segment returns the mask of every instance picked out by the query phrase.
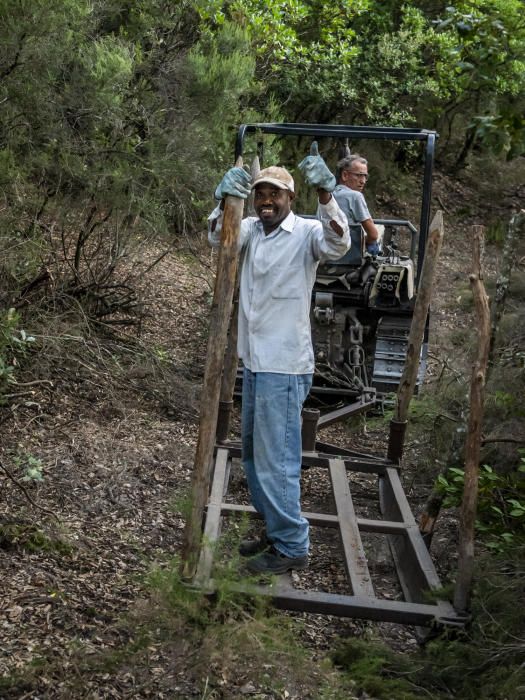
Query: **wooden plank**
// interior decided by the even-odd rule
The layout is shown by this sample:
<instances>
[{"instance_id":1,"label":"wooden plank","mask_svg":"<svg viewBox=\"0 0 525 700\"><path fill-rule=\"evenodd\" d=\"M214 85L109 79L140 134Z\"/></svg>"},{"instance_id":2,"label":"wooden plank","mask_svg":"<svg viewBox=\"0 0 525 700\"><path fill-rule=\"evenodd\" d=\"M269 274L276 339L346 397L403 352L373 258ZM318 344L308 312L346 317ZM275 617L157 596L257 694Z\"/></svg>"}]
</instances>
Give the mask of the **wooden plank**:
<instances>
[{"instance_id":1,"label":"wooden plank","mask_svg":"<svg viewBox=\"0 0 525 700\"><path fill-rule=\"evenodd\" d=\"M360 536L344 462L333 458L330 462L330 474L339 522L339 526L346 567L354 595L359 596L374 597L374 592L364 550Z\"/></svg>"},{"instance_id":2,"label":"wooden plank","mask_svg":"<svg viewBox=\"0 0 525 700\"><path fill-rule=\"evenodd\" d=\"M229 450L219 448L216 455L213 481L206 513L206 518L199 559L194 579L198 586L206 587L209 583L213 562L214 549L220 534L222 499L229 473L228 465L229 459Z\"/></svg>"}]
</instances>

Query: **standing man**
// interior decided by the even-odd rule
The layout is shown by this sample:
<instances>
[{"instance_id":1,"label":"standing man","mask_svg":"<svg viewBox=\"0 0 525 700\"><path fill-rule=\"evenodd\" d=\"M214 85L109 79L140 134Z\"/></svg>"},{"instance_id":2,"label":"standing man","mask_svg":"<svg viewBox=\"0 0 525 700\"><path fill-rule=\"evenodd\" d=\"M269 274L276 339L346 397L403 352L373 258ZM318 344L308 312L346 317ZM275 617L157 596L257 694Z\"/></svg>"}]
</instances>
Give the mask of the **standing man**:
<instances>
[{"instance_id":1,"label":"standing man","mask_svg":"<svg viewBox=\"0 0 525 700\"><path fill-rule=\"evenodd\" d=\"M373 221L367 206L363 193L368 177L367 160L357 154L353 154L342 159L337 163L337 185L333 193L334 197L346 215L350 224L361 224L366 234L366 251L376 256L379 252L379 232Z\"/></svg>"},{"instance_id":2,"label":"standing man","mask_svg":"<svg viewBox=\"0 0 525 700\"><path fill-rule=\"evenodd\" d=\"M292 569L302 569L308 565L309 523L301 516L300 497L301 457L301 410L311 386L314 369L314 360L309 316L312 290L319 260L340 258L350 248L349 229L346 217L331 194L336 180L318 153L315 141L309 154L299 166L307 182L318 189L320 220L298 218L290 209L296 191L293 178L284 168L274 166L263 169L251 184L249 175L241 168L232 168L225 175L214 195L221 200L227 195L246 198L253 188L256 217L245 218L242 222L239 242L241 254L238 336L238 353L244 364L242 407L242 459L247 478L252 504L264 519L266 529L264 537L241 542L240 553L248 557L247 568L254 573L280 574ZM212 245L219 246L223 201L209 217L209 239Z\"/></svg>"}]
</instances>

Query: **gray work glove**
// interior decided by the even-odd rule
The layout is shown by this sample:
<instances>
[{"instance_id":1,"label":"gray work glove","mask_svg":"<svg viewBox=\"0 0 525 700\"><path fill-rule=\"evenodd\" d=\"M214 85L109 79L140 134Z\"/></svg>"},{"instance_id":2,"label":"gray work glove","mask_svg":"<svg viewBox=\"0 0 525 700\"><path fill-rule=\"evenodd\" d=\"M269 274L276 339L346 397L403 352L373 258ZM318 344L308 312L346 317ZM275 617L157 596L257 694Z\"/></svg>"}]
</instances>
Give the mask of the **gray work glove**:
<instances>
[{"instance_id":1,"label":"gray work glove","mask_svg":"<svg viewBox=\"0 0 525 700\"><path fill-rule=\"evenodd\" d=\"M251 178L250 174L240 167L231 167L225 174L215 191L215 199L222 200L225 196L229 195L245 199L248 197L251 191Z\"/></svg>"},{"instance_id":2,"label":"gray work glove","mask_svg":"<svg viewBox=\"0 0 525 700\"><path fill-rule=\"evenodd\" d=\"M311 145L310 155L304 158L298 166L308 184L318 189L322 189L328 192L332 192L335 188L336 184L336 179L327 166L324 160L319 154L317 141L313 141Z\"/></svg>"}]
</instances>

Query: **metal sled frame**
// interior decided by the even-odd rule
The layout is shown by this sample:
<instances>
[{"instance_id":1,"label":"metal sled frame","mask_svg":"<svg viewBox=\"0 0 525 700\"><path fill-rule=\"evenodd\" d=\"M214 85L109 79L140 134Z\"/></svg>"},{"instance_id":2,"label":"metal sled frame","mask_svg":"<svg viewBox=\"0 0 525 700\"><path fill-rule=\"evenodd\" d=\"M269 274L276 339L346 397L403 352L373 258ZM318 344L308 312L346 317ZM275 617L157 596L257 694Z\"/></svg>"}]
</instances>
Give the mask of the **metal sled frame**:
<instances>
[{"instance_id":1,"label":"metal sled frame","mask_svg":"<svg viewBox=\"0 0 525 700\"><path fill-rule=\"evenodd\" d=\"M269 596L276 606L284 609L414 625L418 627L437 625L458 626L464 624L465 617L456 612L449 602L438 598L441 585L429 553L410 508L400 480L397 460L401 459L405 424L391 421L387 457L361 453L317 440L318 429L370 408L376 401L375 389L368 387L354 402L323 414L317 409L303 409L303 443L302 464L304 468L328 470L336 512L303 512L312 527L326 527L338 530L346 578L342 593L295 589L289 575L275 576L271 584L253 586L239 581L238 590L242 593ZM231 464L242 457L239 442L227 440L231 401L221 401L212 469L213 476L205 515L203 537L193 584L213 596L216 589L214 578L214 559L224 517L243 514L254 519L260 517L251 506L229 502L227 498ZM244 124L239 128L236 145L236 157L242 155L245 135L262 133L316 137L421 141L424 145L423 195L418 243L418 276L421 269L429 227L431 181L436 133L427 130L297 124ZM387 537L403 601L377 597L361 537L366 533ZM378 482L378 498L382 519L357 518L352 491L351 473L374 475Z\"/></svg>"},{"instance_id":2,"label":"metal sled frame","mask_svg":"<svg viewBox=\"0 0 525 700\"><path fill-rule=\"evenodd\" d=\"M335 514L304 512L303 516L314 526L338 529L349 588L349 594L337 594L319 591L309 591L294 589L289 575L275 576L273 584L244 587L239 583L240 592L270 596L277 607L289 610L359 618L420 626L442 625L455 626L464 624L465 618L457 613L449 602L432 598L432 593L440 590L441 585L429 553L405 496L396 466L386 458L368 455L318 442L316 452L303 452L303 467L329 470L336 510ZM233 442L216 446L213 481L205 519L203 542L194 584L214 595L213 569L214 553L220 534L223 517L243 513L252 518L259 517L252 506L225 502L232 460L240 458L241 452L239 443ZM376 597L361 538L361 533L373 533L386 536L389 544L404 600L389 600ZM378 475L379 502L383 520L356 518L348 472L358 472Z\"/></svg>"}]
</instances>

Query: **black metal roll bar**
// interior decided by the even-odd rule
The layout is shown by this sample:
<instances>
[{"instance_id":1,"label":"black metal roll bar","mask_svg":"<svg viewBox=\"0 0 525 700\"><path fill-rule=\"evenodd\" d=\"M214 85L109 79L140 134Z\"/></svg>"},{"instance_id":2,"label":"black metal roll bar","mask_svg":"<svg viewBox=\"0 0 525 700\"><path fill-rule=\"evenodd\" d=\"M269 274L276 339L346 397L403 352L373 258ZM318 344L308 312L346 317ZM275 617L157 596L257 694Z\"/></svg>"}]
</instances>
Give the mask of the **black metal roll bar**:
<instances>
[{"instance_id":1,"label":"black metal roll bar","mask_svg":"<svg viewBox=\"0 0 525 700\"><path fill-rule=\"evenodd\" d=\"M367 139L399 141L420 141L425 143L422 195L421 205L416 282L417 286L423 261L430 220L430 214L433 168L435 147L438 136L437 132L424 129L389 127L370 127L362 126L277 123L241 124L238 130L235 148L235 160L243 154L244 142L246 135L258 132L287 136L309 136L316 137Z\"/></svg>"}]
</instances>

